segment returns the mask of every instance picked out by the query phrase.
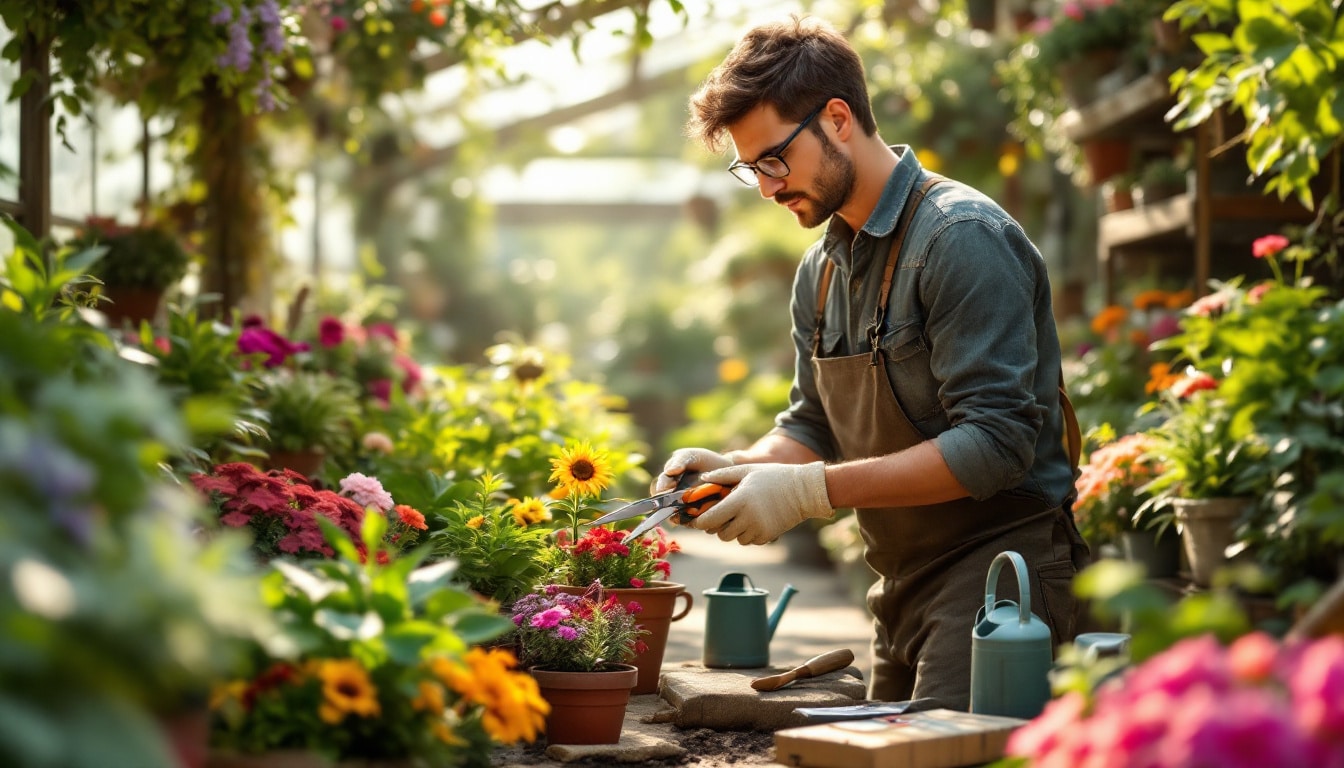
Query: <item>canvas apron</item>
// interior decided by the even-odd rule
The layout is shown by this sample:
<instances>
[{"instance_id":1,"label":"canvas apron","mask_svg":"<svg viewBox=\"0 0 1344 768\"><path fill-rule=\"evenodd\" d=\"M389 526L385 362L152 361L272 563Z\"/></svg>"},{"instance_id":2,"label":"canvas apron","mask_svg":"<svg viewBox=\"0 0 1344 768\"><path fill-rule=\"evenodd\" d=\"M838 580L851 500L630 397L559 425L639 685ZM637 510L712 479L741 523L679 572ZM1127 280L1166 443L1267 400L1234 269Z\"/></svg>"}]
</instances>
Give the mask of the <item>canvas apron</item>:
<instances>
[{"instance_id":1,"label":"canvas apron","mask_svg":"<svg viewBox=\"0 0 1344 768\"><path fill-rule=\"evenodd\" d=\"M923 506L856 510L869 564L882 577L868 592L867 605L876 619L869 698L890 701L930 697L940 706L969 710L971 634L976 610L983 605L987 572L994 557L1006 549L1021 553L1031 569L1032 611L1051 627L1056 645L1073 639L1075 604L1071 591L1072 576L1087 563L1087 549L1069 514L1062 507L1046 508L1040 499L1009 491L980 502L970 498ZM881 350L875 342L871 353L829 358L821 357L821 326L833 263L828 262L821 278L812 364L820 398L843 460L856 460L898 452L926 440L904 413L891 388ZM879 340L897 259L911 219L928 189L943 179L934 176L909 198L893 238L870 339ZM1000 598L1017 599L1016 581L1007 577L995 592Z\"/></svg>"}]
</instances>

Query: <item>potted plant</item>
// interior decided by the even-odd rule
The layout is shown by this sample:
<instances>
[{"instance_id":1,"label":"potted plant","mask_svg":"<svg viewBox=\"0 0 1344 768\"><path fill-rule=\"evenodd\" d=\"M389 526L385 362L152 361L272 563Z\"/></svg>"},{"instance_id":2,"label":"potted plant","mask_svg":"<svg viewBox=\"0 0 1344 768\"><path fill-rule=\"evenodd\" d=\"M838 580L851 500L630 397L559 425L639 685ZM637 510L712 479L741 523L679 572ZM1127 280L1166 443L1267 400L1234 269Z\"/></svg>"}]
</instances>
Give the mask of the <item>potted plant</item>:
<instances>
[{"instance_id":1,"label":"potted plant","mask_svg":"<svg viewBox=\"0 0 1344 768\"><path fill-rule=\"evenodd\" d=\"M1148 495L1144 488L1162 468L1152 462L1150 451L1151 436L1142 432L1117 437L1107 424L1089 434L1089 440L1102 443L1089 453L1076 481L1077 497L1073 509L1080 532L1096 550L1105 544L1117 544L1125 559L1143 564L1150 577L1160 578L1174 576L1178 570L1180 550L1175 535L1166 535L1165 525L1154 530L1145 527L1137 513Z\"/></svg>"},{"instance_id":2,"label":"potted plant","mask_svg":"<svg viewBox=\"0 0 1344 768\"><path fill-rule=\"evenodd\" d=\"M128 321L136 325L155 316L165 291L186 276L191 257L174 234L157 224L123 225L110 218L89 217L73 244L78 247L103 249L102 256L90 269L91 274L102 282L108 303L100 308L114 324Z\"/></svg>"},{"instance_id":3,"label":"potted plant","mask_svg":"<svg viewBox=\"0 0 1344 768\"><path fill-rule=\"evenodd\" d=\"M1252 426L1234 419L1228 401L1219 393L1219 382L1210 375L1194 370L1179 377L1160 396L1158 407L1166 415L1161 424L1147 431L1149 459L1162 467L1158 475L1141 489L1151 497L1138 508L1140 513L1154 512L1153 524L1161 526L1173 521L1180 531L1182 544L1196 585L1210 586L1215 570L1228 560L1228 549L1235 541L1237 527L1251 520L1259 495L1269 488L1263 470L1269 447Z\"/></svg>"},{"instance_id":4,"label":"potted plant","mask_svg":"<svg viewBox=\"0 0 1344 768\"><path fill-rule=\"evenodd\" d=\"M1139 170L1133 192L1135 206L1141 207L1184 194L1187 190L1188 165L1183 159L1171 157L1158 157L1145 162Z\"/></svg>"},{"instance_id":5,"label":"potted plant","mask_svg":"<svg viewBox=\"0 0 1344 768\"><path fill-rule=\"evenodd\" d=\"M522 597L510 608L522 665L535 677L550 708L546 726L548 744L601 744L618 743L630 694L638 678L638 669L628 663L643 632L637 625L638 604L622 602L614 595L603 596L597 585L582 594L572 594L550 586Z\"/></svg>"},{"instance_id":6,"label":"potted plant","mask_svg":"<svg viewBox=\"0 0 1344 768\"><path fill-rule=\"evenodd\" d=\"M624 530L594 525L579 533L580 521L598 510L595 506L612 478L606 454L585 442L569 445L552 462L552 480L560 484L554 495L563 495L557 507L568 525L557 532L553 547L547 551L545 561L553 583L565 591L581 594L593 586L623 601L637 601L641 607L640 626L647 632L632 662L641 671L634 694L657 693L671 622L687 616L693 601L684 584L669 581L671 566L666 558L680 548L659 528L627 543ZM684 603L678 611L677 601L684 598Z\"/></svg>"},{"instance_id":7,"label":"potted plant","mask_svg":"<svg viewBox=\"0 0 1344 768\"><path fill-rule=\"evenodd\" d=\"M333 559L299 563L275 560L261 592L281 631L254 646L249 672L221 686L214 697L213 767L258 766L257 757L273 756L275 767L293 765L294 753L314 754L326 761L358 761L358 765L488 765L493 745L535 740L548 710L533 678L516 670L517 659L508 651L478 646L512 629L508 619L498 615L492 606L452 586L452 563L423 564L425 547L388 559L365 557L365 552L386 552L386 519L374 510L365 516L356 543L341 529L323 519L321 523Z\"/></svg>"},{"instance_id":8,"label":"potted plant","mask_svg":"<svg viewBox=\"0 0 1344 768\"><path fill-rule=\"evenodd\" d=\"M527 497L521 500L509 498L504 493L505 479L488 471L475 481L476 493L471 500L454 500L444 508L428 510L435 529L429 534L434 559L453 559L457 564L455 578L474 592L506 606L530 591L545 578L547 571L546 553L551 535L547 505L543 500Z\"/></svg>"},{"instance_id":9,"label":"potted plant","mask_svg":"<svg viewBox=\"0 0 1344 768\"><path fill-rule=\"evenodd\" d=\"M310 477L319 474L327 454L349 452L355 423L361 413L357 396L349 383L326 374L278 368L264 372L259 378L257 404L267 413L266 432L269 445L270 467L279 469L288 468Z\"/></svg>"}]
</instances>

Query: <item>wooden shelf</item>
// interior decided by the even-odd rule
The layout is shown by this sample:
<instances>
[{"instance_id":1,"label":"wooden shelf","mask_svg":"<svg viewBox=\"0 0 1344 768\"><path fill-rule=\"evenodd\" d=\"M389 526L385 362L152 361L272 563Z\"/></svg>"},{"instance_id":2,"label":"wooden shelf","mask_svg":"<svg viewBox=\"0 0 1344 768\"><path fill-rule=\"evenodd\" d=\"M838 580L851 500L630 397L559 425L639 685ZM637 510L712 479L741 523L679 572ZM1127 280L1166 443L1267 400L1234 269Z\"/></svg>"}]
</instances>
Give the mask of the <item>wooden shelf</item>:
<instances>
[{"instance_id":1,"label":"wooden shelf","mask_svg":"<svg viewBox=\"0 0 1344 768\"><path fill-rule=\"evenodd\" d=\"M1089 139L1132 134L1131 126L1141 122L1160 122L1165 126L1164 115L1176 101L1170 92L1167 76L1162 74L1148 74L1130 83L1118 91L1079 109L1067 112L1058 119L1057 125L1071 142L1080 143Z\"/></svg>"},{"instance_id":2,"label":"wooden shelf","mask_svg":"<svg viewBox=\"0 0 1344 768\"><path fill-rule=\"evenodd\" d=\"M1188 241L1195 231L1195 200L1192 194L1187 193L1138 208L1106 214L1099 218L1098 227L1099 252L1103 261L1107 260L1112 249L1145 244L1175 237ZM1308 221L1312 213L1293 200L1280 201L1275 198L1256 195L1212 195L1210 199L1210 215L1213 220L1238 221Z\"/></svg>"}]
</instances>

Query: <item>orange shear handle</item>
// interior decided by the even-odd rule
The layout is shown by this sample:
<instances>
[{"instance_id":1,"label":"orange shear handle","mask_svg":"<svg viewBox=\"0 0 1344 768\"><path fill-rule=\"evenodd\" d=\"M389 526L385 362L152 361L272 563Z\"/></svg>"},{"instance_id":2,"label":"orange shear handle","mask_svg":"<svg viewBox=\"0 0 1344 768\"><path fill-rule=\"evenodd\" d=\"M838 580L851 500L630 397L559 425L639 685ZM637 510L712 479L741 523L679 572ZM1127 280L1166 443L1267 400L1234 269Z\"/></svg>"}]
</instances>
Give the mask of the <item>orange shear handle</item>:
<instances>
[{"instance_id":1,"label":"orange shear handle","mask_svg":"<svg viewBox=\"0 0 1344 768\"><path fill-rule=\"evenodd\" d=\"M703 483L689 489L681 495L681 508L678 514L678 523L684 525L700 515L726 496L731 488L713 483Z\"/></svg>"}]
</instances>

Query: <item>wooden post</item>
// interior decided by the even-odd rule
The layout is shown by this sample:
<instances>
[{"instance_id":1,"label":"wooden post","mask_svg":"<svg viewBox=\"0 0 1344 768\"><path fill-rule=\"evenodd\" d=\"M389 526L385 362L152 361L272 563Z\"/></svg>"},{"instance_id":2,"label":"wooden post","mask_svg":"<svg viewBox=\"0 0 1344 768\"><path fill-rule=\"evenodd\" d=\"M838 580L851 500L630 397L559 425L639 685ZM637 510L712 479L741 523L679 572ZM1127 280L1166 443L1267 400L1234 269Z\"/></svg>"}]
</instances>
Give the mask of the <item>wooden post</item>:
<instances>
[{"instance_id":1,"label":"wooden post","mask_svg":"<svg viewBox=\"0 0 1344 768\"><path fill-rule=\"evenodd\" d=\"M37 40L30 34L22 45L20 60L20 76L31 73L34 77L34 83L20 99L20 115L19 202L22 209L17 220L39 241L50 234L52 219L50 186L51 166L51 108L47 100L50 92L50 42Z\"/></svg>"}]
</instances>

